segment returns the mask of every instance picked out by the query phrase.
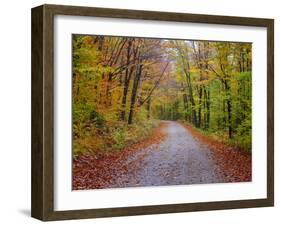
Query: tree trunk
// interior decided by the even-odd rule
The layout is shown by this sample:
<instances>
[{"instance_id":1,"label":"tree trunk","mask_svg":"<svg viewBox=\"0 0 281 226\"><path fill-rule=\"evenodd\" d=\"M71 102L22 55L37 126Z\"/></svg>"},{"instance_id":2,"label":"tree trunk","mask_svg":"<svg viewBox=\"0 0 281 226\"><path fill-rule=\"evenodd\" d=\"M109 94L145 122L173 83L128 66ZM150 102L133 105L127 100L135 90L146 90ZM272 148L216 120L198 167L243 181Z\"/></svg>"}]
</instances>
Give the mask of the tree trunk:
<instances>
[{"instance_id":1,"label":"tree trunk","mask_svg":"<svg viewBox=\"0 0 281 226\"><path fill-rule=\"evenodd\" d=\"M120 119L124 121L125 120L126 108L127 97L129 86L130 80L133 69L132 67L129 71L129 67L130 61L131 51L132 42L131 39L128 43L127 52L127 58L125 74L124 82L123 93L121 105L121 108Z\"/></svg>"},{"instance_id":2,"label":"tree trunk","mask_svg":"<svg viewBox=\"0 0 281 226\"><path fill-rule=\"evenodd\" d=\"M147 101L147 119L150 119L151 103L151 97L149 97L149 99Z\"/></svg>"},{"instance_id":3,"label":"tree trunk","mask_svg":"<svg viewBox=\"0 0 281 226\"><path fill-rule=\"evenodd\" d=\"M226 104L227 104L228 123L227 122L228 126L228 134L230 140L232 137L233 132L232 123L232 106L230 93L230 89L229 85L225 79L224 82L227 98Z\"/></svg>"},{"instance_id":4,"label":"tree trunk","mask_svg":"<svg viewBox=\"0 0 281 226\"><path fill-rule=\"evenodd\" d=\"M117 63L119 59L123 48L127 40L126 38L121 40L120 41L117 45L116 43L116 50L115 52L115 47L112 53L112 55L109 60L107 64L108 64L108 66L112 67L117 64ZM112 99L111 92L111 85L113 78L114 74L110 72L108 75L108 78L106 84L106 89L105 104L108 106L112 105L111 104L111 97Z\"/></svg>"},{"instance_id":5,"label":"tree trunk","mask_svg":"<svg viewBox=\"0 0 281 226\"><path fill-rule=\"evenodd\" d=\"M106 85L106 94L105 99L106 97L105 102L106 106L110 106L111 104L111 90L110 92L112 80L113 76L112 73L109 73Z\"/></svg>"},{"instance_id":6,"label":"tree trunk","mask_svg":"<svg viewBox=\"0 0 281 226\"><path fill-rule=\"evenodd\" d=\"M199 102L198 117L198 125L197 125L200 129L201 125L201 110L202 96L202 87L200 84L199 89Z\"/></svg>"},{"instance_id":7,"label":"tree trunk","mask_svg":"<svg viewBox=\"0 0 281 226\"><path fill-rule=\"evenodd\" d=\"M188 101L186 93L184 93L183 96L184 110L184 117L185 121L188 121L188 111L187 113L188 109Z\"/></svg>"},{"instance_id":8,"label":"tree trunk","mask_svg":"<svg viewBox=\"0 0 281 226\"><path fill-rule=\"evenodd\" d=\"M211 104L210 99L210 90L208 90L206 94L207 94L207 100L206 104L207 110L207 128L211 127L210 126L210 102ZM206 90L205 91L206 93Z\"/></svg>"},{"instance_id":9,"label":"tree trunk","mask_svg":"<svg viewBox=\"0 0 281 226\"><path fill-rule=\"evenodd\" d=\"M188 96L189 96L189 100L191 104L192 118L192 122L197 128L197 119L195 107L195 102L193 96L192 83L191 85L190 71L189 73L190 68L188 56L188 54L183 55L181 50L178 46L178 51L179 51L182 62L183 70L185 74L186 78Z\"/></svg>"},{"instance_id":10,"label":"tree trunk","mask_svg":"<svg viewBox=\"0 0 281 226\"><path fill-rule=\"evenodd\" d=\"M207 94L206 87L203 87L203 106L204 110L203 119L203 125L206 130L207 126Z\"/></svg>"},{"instance_id":11,"label":"tree trunk","mask_svg":"<svg viewBox=\"0 0 281 226\"><path fill-rule=\"evenodd\" d=\"M232 137L232 133L233 133L232 129L232 125L231 120L232 122L231 114L232 108L231 101L229 100L227 100L227 104L228 116L228 129L229 139L233 138Z\"/></svg>"},{"instance_id":12,"label":"tree trunk","mask_svg":"<svg viewBox=\"0 0 281 226\"><path fill-rule=\"evenodd\" d=\"M197 120L197 116L195 108L195 102L193 96L192 83L191 85L190 73L186 70L185 69L185 73L188 87L189 99L191 103L192 109L192 121L195 126L198 127ZM189 64L188 67L189 69Z\"/></svg>"},{"instance_id":13,"label":"tree trunk","mask_svg":"<svg viewBox=\"0 0 281 226\"><path fill-rule=\"evenodd\" d=\"M142 72L142 68L143 66L142 64L138 66L134 80L132 91L131 99L130 110L128 120L128 124L132 124L133 120L134 110L136 100L137 92L138 87Z\"/></svg>"}]
</instances>

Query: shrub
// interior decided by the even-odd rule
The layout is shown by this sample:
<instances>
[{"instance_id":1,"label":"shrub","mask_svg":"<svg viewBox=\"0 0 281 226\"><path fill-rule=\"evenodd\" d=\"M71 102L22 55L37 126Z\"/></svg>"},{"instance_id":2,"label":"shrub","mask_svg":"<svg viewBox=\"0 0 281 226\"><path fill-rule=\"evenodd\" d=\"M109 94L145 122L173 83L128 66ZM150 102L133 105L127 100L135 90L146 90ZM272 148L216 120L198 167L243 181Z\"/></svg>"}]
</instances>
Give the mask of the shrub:
<instances>
[{"instance_id":1,"label":"shrub","mask_svg":"<svg viewBox=\"0 0 281 226\"><path fill-rule=\"evenodd\" d=\"M121 126L120 128L116 128L112 133L112 137L114 141L113 148L114 149L120 149L124 147L125 145L126 136L126 132Z\"/></svg>"},{"instance_id":2,"label":"shrub","mask_svg":"<svg viewBox=\"0 0 281 226\"><path fill-rule=\"evenodd\" d=\"M90 121L98 128L102 128L104 125L105 121L103 116L96 111L94 110L92 110L90 114Z\"/></svg>"}]
</instances>

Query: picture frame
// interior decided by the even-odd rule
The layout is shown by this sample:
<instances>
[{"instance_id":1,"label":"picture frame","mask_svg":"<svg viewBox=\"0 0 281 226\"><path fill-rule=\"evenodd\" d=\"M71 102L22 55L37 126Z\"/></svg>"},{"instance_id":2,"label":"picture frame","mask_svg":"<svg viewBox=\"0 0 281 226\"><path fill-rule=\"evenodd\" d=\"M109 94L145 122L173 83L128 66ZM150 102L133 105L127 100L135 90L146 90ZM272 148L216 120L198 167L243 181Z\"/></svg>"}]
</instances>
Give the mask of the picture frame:
<instances>
[{"instance_id":1,"label":"picture frame","mask_svg":"<svg viewBox=\"0 0 281 226\"><path fill-rule=\"evenodd\" d=\"M176 13L146 11L102 8L53 5L42 5L32 9L32 123L32 164L31 171L32 175L31 204L31 213L32 217L45 221L91 218L154 214L228 209L274 206L274 19L269 19L238 17L205 15L196 14ZM54 28L54 21L56 15L64 15L78 17L92 17L118 19L150 21L156 22L174 22L230 26L253 27L266 28L267 37L266 44L267 52L266 61L267 71L266 75L267 87L267 128L266 141L267 145L266 156L266 198L235 200L182 203L151 205L141 205L120 207L64 210L60 211L55 210L54 206L55 198L54 189L56 181L54 167L54 113L55 109L54 100L55 97L54 92L55 87L54 80L54 39L56 30Z\"/></svg>"}]
</instances>

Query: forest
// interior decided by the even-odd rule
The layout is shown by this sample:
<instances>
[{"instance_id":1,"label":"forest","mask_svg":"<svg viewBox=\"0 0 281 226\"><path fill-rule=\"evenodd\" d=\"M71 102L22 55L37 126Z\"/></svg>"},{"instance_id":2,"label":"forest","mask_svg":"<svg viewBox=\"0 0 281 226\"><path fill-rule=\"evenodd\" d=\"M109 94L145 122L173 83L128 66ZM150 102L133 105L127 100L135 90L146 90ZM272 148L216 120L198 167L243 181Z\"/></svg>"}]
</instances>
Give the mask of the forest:
<instances>
[{"instance_id":1,"label":"forest","mask_svg":"<svg viewBox=\"0 0 281 226\"><path fill-rule=\"evenodd\" d=\"M73 152L75 156L87 153L93 153L110 152L123 149L151 135L152 131L163 121L174 121L191 126L197 131L218 141L251 153L252 113L252 48L251 43L187 40L103 36L73 35L72 39L73 59L72 89L73 101Z\"/></svg>"}]
</instances>

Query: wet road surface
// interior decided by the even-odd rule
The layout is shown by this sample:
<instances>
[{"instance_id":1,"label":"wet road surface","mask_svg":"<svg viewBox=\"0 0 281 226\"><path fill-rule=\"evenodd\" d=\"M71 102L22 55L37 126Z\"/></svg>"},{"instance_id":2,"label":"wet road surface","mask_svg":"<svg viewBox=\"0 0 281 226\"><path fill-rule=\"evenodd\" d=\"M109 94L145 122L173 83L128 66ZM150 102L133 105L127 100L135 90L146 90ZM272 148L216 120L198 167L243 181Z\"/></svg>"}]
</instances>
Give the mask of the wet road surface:
<instances>
[{"instance_id":1,"label":"wet road surface","mask_svg":"<svg viewBox=\"0 0 281 226\"><path fill-rule=\"evenodd\" d=\"M121 175L111 187L124 187L147 186L179 185L188 184L219 183L224 182L222 178L219 174L213 158L212 153L207 146L194 139L192 135L178 122L168 121L165 130L167 137L161 144L153 145L138 151L129 157L126 162L128 170L126 174Z\"/></svg>"}]
</instances>

